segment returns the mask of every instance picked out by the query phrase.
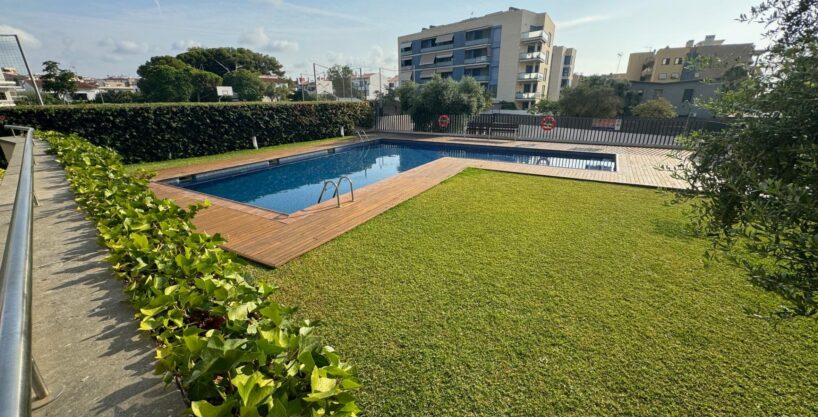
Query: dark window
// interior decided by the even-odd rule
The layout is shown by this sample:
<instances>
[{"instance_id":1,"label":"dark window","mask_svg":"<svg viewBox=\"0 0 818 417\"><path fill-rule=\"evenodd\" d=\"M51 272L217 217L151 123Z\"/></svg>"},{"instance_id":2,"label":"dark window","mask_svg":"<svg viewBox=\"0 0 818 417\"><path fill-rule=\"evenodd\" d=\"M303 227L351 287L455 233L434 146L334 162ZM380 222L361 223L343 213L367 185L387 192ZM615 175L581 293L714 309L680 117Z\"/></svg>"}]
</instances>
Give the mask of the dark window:
<instances>
[{"instance_id":1,"label":"dark window","mask_svg":"<svg viewBox=\"0 0 818 417\"><path fill-rule=\"evenodd\" d=\"M663 64L661 65L669 65L670 63L670 58L663 58L661 63Z\"/></svg>"},{"instance_id":2,"label":"dark window","mask_svg":"<svg viewBox=\"0 0 818 417\"><path fill-rule=\"evenodd\" d=\"M410 45L406 47L401 49L401 52L411 52L412 50L412 46Z\"/></svg>"},{"instance_id":3,"label":"dark window","mask_svg":"<svg viewBox=\"0 0 818 417\"><path fill-rule=\"evenodd\" d=\"M683 58L678 57L674 59L674 64L679 65L681 65L683 62Z\"/></svg>"},{"instance_id":4,"label":"dark window","mask_svg":"<svg viewBox=\"0 0 818 417\"><path fill-rule=\"evenodd\" d=\"M438 74L444 79L450 78L452 76L452 72L442 72Z\"/></svg>"},{"instance_id":5,"label":"dark window","mask_svg":"<svg viewBox=\"0 0 818 417\"><path fill-rule=\"evenodd\" d=\"M445 57L436 57L435 59L435 63L450 63L453 61L453 57L452 56L449 56Z\"/></svg>"},{"instance_id":6,"label":"dark window","mask_svg":"<svg viewBox=\"0 0 818 417\"><path fill-rule=\"evenodd\" d=\"M569 65L571 64L572 56L565 56L564 59L564 65Z\"/></svg>"},{"instance_id":7,"label":"dark window","mask_svg":"<svg viewBox=\"0 0 818 417\"><path fill-rule=\"evenodd\" d=\"M465 59L475 58L485 56L489 55L488 54L488 48L481 48L479 49L466 50L465 53Z\"/></svg>"},{"instance_id":8,"label":"dark window","mask_svg":"<svg viewBox=\"0 0 818 417\"><path fill-rule=\"evenodd\" d=\"M0 92L0 100L7 100L7 96L5 92Z\"/></svg>"},{"instance_id":9,"label":"dark window","mask_svg":"<svg viewBox=\"0 0 818 417\"><path fill-rule=\"evenodd\" d=\"M421 41L421 47L422 49L429 48L436 46L436 38L432 38L430 39L426 39Z\"/></svg>"},{"instance_id":10,"label":"dark window","mask_svg":"<svg viewBox=\"0 0 818 417\"><path fill-rule=\"evenodd\" d=\"M682 101L685 102L691 102L693 101L694 89L685 89L683 93L683 96Z\"/></svg>"},{"instance_id":11,"label":"dark window","mask_svg":"<svg viewBox=\"0 0 818 417\"><path fill-rule=\"evenodd\" d=\"M667 73L660 73L658 79L662 80L666 80L667 78Z\"/></svg>"},{"instance_id":12,"label":"dark window","mask_svg":"<svg viewBox=\"0 0 818 417\"><path fill-rule=\"evenodd\" d=\"M678 73L671 73L671 79L675 79L678 80L680 78L680 74Z\"/></svg>"},{"instance_id":13,"label":"dark window","mask_svg":"<svg viewBox=\"0 0 818 417\"><path fill-rule=\"evenodd\" d=\"M562 71L562 76L565 77L569 76L570 74L570 67L564 67Z\"/></svg>"},{"instance_id":14,"label":"dark window","mask_svg":"<svg viewBox=\"0 0 818 417\"><path fill-rule=\"evenodd\" d=\"M563 88L568 86L569 80L567 79L562 79L561 82L560 87Z\"/></svg>"},{"instance_id":15,"label":"dark window","mask_svg":"<svg viewBox=\"0 0 818 417\"><path fill-rule=\"evenodd\" d=\"M486 39L490 37L490 28L481 29L467 32L466 31L465 37L466 41L469 41Z\"/></svg>"},{"instance_id":16,"label":"dark window","mask_svg":"<svg viewBox=\"0 0 818 417\"><path fill-rule=\"evenodd\" d=\"M406 59L402 61L402 66L411 66L412 64L412 59Z\"/></svg>"}]
</instances>

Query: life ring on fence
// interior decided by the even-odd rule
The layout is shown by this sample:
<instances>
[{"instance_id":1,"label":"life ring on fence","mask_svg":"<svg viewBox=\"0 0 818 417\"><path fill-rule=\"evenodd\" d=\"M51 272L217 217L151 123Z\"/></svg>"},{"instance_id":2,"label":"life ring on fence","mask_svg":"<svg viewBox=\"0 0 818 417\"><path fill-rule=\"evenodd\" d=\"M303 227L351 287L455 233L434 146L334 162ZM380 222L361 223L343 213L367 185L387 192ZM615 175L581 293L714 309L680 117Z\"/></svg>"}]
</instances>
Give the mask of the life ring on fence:
<instances>
[{"instance_id":1,"label":"life ring on fence","mask_svg":"<svg viewBox=\"0 0 818 417\"><path fill-rule=\"evenodd\" d=\"M439 126L444 129L448 127L450 123L450 117L444 114L439 116L438 121Z\"/></svg>"},{"instance_id":2,"label":"life ring on fence","mask_svg":"<svg viewBox=\"0 0 818 417\"><path fill-rule=\"evenodd\" d=\"M555 118L552 116L548 115L543 117L540 122L540 126L543 130L547 132L552 130L556 127L557 123Z\"/></svg>"}]
</instances>

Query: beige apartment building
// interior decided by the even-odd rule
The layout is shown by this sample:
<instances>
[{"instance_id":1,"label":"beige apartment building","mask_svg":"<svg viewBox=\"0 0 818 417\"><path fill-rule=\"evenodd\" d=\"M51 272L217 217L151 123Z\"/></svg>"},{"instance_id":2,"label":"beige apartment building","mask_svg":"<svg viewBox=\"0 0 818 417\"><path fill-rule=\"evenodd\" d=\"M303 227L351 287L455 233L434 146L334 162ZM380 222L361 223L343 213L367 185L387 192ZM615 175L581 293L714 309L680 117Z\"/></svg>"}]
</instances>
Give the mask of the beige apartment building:
<instances>
[{"instance_id":1,"label":"beige apartment building","mask_svg":"<svg viewBox=\"0 0 818 417\"><path fill-rule=\"evenodd\" d=\"M549 83L547 93L547 99L550 101L557 101L560 97L560 93L563 89L574 86L574 68L576 60L576 49L556 45L553 49L552 59L550 67L551 76L549 78Z\"/></svg>"},{"instance_id":2,"label":"beige apartment building","mask_svg":"<svg viewBox=\"0 0 818 417\"><path fill-rule=\"evenodd\" d=\"M739 64L752 65L754 53L754 45L750 43L740 44L725 44L723 40L717 40L714 35L708 35L704 40L696 43L692 40L688 41L684 47L667 47L651 52L630 53L626 75L627 80L660 83L666 83L706 79L718 81L729 68ZM707 57L715 61L705 67L695 67L688 64L697 57Z\"/></svg>"},{"instance_id":3,"label":"beige apartment building","mask_svg":"<svg viewBox=\"0 0 818 417\"><path fill-rule=\"evenodd\" d=\"M419 32L398 37L398 48L400 76L401 83L411 80L417 83L427 82L436 74L458 80L466 76L473 77L490 92L494 102L514 102L519 109L526 109L536 101L548 97L552 44L555 31L554 21L545 13L538 13L510 7L508 11L494 13L446 25L425 27Z\"/></svg>"}]
</instances>

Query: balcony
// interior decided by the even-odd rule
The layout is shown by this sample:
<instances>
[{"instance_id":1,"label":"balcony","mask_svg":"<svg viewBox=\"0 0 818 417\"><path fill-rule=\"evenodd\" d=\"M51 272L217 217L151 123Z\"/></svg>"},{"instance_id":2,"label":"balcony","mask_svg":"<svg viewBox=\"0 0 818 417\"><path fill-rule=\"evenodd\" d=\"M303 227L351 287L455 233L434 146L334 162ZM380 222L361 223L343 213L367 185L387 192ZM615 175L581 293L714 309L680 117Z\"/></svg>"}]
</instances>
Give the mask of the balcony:
<instances>
[{"instance_id":1,"label":"balcony","mask_svg":"<svg viewBox=\"0 0 818 417\"><path fill-rule=\"evenodd\" d=\"M541 73L533 73L521 72L523 73L519 73L517 79L520 81L532 81L530 80L543 81L545 76Z\"/></svg>"},{"instance_id":2,"label":"balcony","mask_svg":"<svg viewBox=\"0 0 818 417\"><path fill-rule=\"evenodd\" d=\"M534 92L517 92L515 96L516 100L535 100L538 93Z\"/></svg>"},{"instance_id":3,"label":"balcony","mask_svg":"<svg viewBox=\"0 0 818 417\"><path fill-rule=\"evenodd\" d=\"M523 32L521 35L521 42L541 41L547 43L548 43L548 34L542 30L537 31Z\"/></svg>"},{"instance_id":4,"label":"balcony","mask_svg":"<svg viewBox=\"0 0 818 417\"><path fill-rule=\"evenodd\" d=\"M489 81L490 77L489 75L478 75L464 74L464 77L470 77L475 79L476 81L481 82L485 82Z\"/></svg>"},{"instance_id":5,"label":"balcony","mask_svg":"<svg viewBox=\"0 0 818 417\"><path fill-rule=\"evenodd\" d=\"M477 56L479 57L466 58L464 59L464 63L465 65L474 64L489 63L490 61L490 57L488 56Z\"/></svg>"},{"instance_id":6,"label":"balcony","mask_svg":"<svg viewBox=\"0 0 818 417\"><path fill-rule=\"evenodd\" d=\"M538 51L536 52L524 52L519 55L519 61L530 61L535 60L543 62L547 61L546 60L546 53Z\"/></svg>"},{"instance_id":7,"label":"balcony","mask_svg":"<svg viewBox=\"0 0 818 417\"><path fill-rule=\"evenodd\" d=\"M431 47L421 48L421 52L423 53L427 52L431 52L449 49L453 49L454 45L453 43L447 43L449 44L440 45L436 45Z\"/></svg>"},{"instance_id":8,"label":"balcony","mask_svg":"<svg viewBox=\"0 0 818 417\"><path fill-rule=\"evenodd\" d=\"M411 48L407 50L401 49L400 54L402 56L410 55L412 54L412 50Z\"/></svg>"},{"instance_id":9,"label":"balcony","mask_svg":"<svg viewBox=\"0 0 818 417\"><path fill-rule=\"evenodd\" d=\"M465 41L465 46L481 45L485 44L489 44L492 40L488 37L485 38L475 39Z\"/></svg>"}]
</instances>

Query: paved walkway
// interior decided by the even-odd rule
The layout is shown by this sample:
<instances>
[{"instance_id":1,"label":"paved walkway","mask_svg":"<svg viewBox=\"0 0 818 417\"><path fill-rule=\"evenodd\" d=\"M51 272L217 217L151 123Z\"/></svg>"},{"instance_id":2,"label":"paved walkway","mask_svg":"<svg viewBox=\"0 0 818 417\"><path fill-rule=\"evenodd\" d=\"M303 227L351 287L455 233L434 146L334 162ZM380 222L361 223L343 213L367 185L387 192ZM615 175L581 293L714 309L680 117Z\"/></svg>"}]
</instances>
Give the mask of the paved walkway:
<instances>
[{"instance_id":1,"label":"paved walkway","mask_svg":"<svg viewBox=\"0 0 818 417\"><path fill-rule=\"evenodd\" d=\"M96 228L78 212L61 167L44 150L44 144L38 141L35 151L35 193L42 205L34 209L33 334L33 355L49 388L55 394L62 390L61 394L54 402L34 412L34 416L127 416L150 417L178 416L186 408L175 385L165 387L160 376L152 375L154 360L153 342L139 331L132 307L126 299L121 282L117 281L104 259L108 252L96 244ZM5 243L16 180L12 172L0 185L0 251Z\"/></svg>"}]
</instances>

